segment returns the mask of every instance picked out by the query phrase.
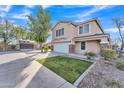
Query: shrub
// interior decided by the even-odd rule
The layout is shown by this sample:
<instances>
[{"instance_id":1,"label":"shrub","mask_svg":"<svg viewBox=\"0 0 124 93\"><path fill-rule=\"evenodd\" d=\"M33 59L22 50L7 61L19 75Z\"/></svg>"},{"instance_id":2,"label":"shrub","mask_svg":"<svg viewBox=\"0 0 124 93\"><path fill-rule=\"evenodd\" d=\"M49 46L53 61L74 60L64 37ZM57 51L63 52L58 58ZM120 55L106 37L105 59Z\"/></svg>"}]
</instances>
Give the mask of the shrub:
<instances>
[{"instance_id":1,"label":"shrub","mask_svg":"<svg viewBox=\"0 0 124 93\"><path fill-rule=\"evenodd\" d=\"M85 54L87 57L87 59L91 59L97 56L96 55L94 52L86 52L86 54Z\"/></svg>"},{"instance_id":2,"label":"shrub","mask_svg":"<svg viewBox=\"0 0 124 93\"><path fill-rule=\"evenodd\" d=\"M16 45L11 45L11 49L16 49Z\"/></svg>"},{"instance_id":3,"label":"shrub","mask_svg":"<svg viewBox=\"0 0 124 93\"><path fill-rule=\"evenodd\" d=\"M106 79L105 85L106 83L107 87L116 88L121 88L122 86L119 81L112 79L108 79L107 81Z\"/></svg>"},{"instance_id":4,"label":"shrub","mask_svg":"<svg viewBox=\"0 0 124 93\"><path fill-rule=\"evenodd\" d=\"M43 49L45 52L48 52L49 48L49 46L45 45L44 44Z\"/></svg>"},{"instance_id":5,"label":"shrub","mask_svg":"<svg viewBox=\"0 0 124 93\"><path fill-rule=\"evenodd\" d=\"M4 42L0 42L0 46L4 46Z\"/></svg>"},{"instance_id":6,"label":"shrub","mask_svg":"<svg viewBox=\"0 0 124 93\"><path fill-rule=\"evenodd\" d=\"M111 60L116 58L116 51L115 51L111 49L102 49L101 52L101 56L104 57L105 60Z\"/></svg>"},{"instance_id":7,"label":"shrub","mask_svg":"<svg viewBox=\"0 0 124 93\"><path fill-rule=\"evenodd\" d=\"M116 67L119 69L124 71L124 61L119 61L116 63Z\"/></svg>"}]
</instances>

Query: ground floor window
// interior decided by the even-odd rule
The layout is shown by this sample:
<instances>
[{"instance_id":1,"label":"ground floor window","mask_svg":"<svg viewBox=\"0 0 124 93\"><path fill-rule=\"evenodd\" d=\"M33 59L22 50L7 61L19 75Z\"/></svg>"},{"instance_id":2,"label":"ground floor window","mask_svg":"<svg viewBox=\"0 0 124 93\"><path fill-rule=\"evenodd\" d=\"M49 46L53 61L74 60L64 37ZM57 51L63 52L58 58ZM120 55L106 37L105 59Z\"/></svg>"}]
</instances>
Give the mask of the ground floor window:
<instances>
[{"instance_id":1,"label":"ground floor window","mask_svg":"<svg viewBox=\"0 0 124 93\"><path fill-rule=\"evenodd\" d=\"M86 46L85 42L81 42L81 50L85 50Z\"/></svg>"}]
</instances>

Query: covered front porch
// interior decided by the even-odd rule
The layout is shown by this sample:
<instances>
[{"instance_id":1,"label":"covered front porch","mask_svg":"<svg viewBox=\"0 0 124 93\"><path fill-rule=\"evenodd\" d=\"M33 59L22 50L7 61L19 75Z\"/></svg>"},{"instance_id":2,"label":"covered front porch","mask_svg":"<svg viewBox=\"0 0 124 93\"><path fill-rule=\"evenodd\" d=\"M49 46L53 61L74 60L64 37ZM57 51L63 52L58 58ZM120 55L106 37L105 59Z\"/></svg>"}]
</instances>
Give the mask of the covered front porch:
<instances>
[{"instance_id":1,"label":"covered front porch","mask_svg":"<svg viewBox=\"0 0 124 93\"><path fill-rule=\"evenodd\" d=\"M98 35L94 35L78 37L73 38L73 39L70 45L69 46L69 53L80 54L85 54L87 52L93 52L97 54L99 54L102 48L110 48L111 47L109 41L108 35L106 34L102 34Z\"/></svg>"}]
</instances>

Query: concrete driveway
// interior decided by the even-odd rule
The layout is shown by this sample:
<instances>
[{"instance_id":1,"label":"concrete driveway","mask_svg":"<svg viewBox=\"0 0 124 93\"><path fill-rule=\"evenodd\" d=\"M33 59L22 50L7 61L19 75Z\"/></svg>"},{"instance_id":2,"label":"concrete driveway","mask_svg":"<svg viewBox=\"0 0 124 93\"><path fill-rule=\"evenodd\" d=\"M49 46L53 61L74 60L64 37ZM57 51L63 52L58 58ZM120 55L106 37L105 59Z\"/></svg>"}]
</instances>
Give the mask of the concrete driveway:
<instances>
[{"instance_id":1,"label":"concrete driveway","mask_svg":"<svg viewBox=\"0 0 124 93\"><path fill-rule=\"evenodd\" d=\"M55 53L41 53L38 51L28 51L26 52L8 52L0 53L0 87L11 88L9 87L13 88L17 87L18 88L26 88L24 87L31 88L74 88L74 86L59 76L57 75L53 72L40 64L34 60L41 57L49 57L59 55Z\"/></svg>"}]
</instances>

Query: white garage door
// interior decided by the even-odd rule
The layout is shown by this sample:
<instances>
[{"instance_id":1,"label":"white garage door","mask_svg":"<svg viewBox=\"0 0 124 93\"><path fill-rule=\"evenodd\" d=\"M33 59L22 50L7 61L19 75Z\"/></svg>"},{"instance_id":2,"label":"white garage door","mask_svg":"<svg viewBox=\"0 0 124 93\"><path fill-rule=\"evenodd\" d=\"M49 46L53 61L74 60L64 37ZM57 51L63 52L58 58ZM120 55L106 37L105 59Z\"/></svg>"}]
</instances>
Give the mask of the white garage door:
<instances>
[{"instance_id":1,"label":"white garage door","mask_svg":"<svg viewBox=\"0 0 124 93\"><path fill-rule=\"evenodd\" d=\"M59 44L55 44L54 47L54 51L56 52L69 53L69 43L57 43Z\"/></svg>"}]
</instances>

